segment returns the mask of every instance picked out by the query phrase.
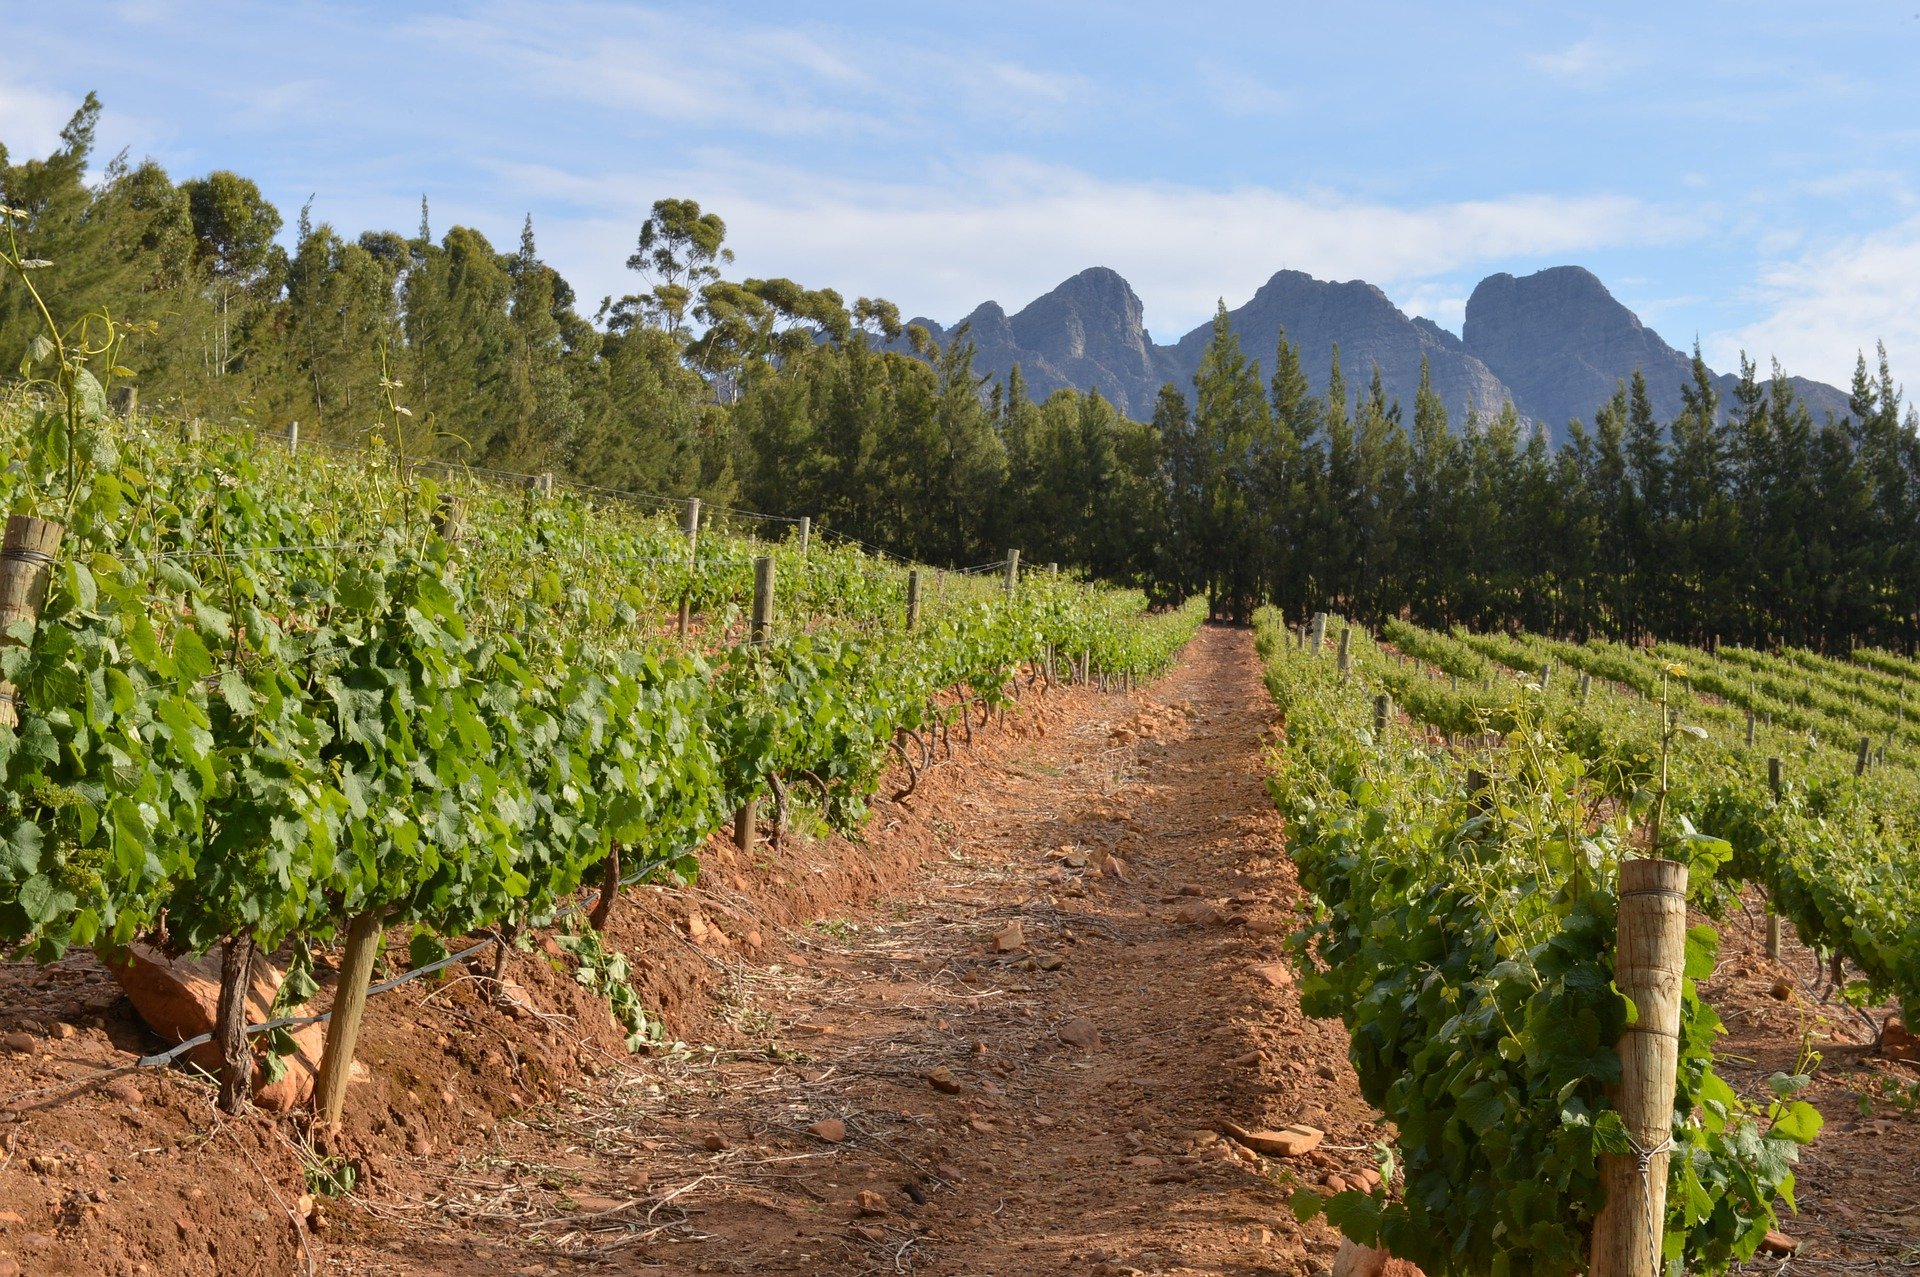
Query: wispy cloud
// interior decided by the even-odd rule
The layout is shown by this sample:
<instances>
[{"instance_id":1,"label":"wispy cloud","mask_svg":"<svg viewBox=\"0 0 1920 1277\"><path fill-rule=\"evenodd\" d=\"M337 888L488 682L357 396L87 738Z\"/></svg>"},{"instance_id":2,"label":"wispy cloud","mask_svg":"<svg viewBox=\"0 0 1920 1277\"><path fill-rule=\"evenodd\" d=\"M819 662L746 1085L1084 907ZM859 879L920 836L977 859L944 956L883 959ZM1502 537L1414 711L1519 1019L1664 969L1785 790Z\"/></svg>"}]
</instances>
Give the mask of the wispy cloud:
<instances>
[{"instance_id":1,"label":"wispy cloud","mask_svg":"<svg viewBox=\"0 0 1920 1277\"><path fill-rule=\"evenodd\" d=\"M1205 319L1218 295L1237 303L1280 267L1375 282L1406 308L1452 325L1479 274L1572 262L1647 280L1621 294L1678 340L1700 330L1717 358L1742 342L1822 377L1845 376L1855 348L1879 335L1920 361L1909 259L1920 195L1914 83L1885 13L1805 14L1771 3L1730 24L1714 6L1673 9L1655 43L1616 15L1483 5L1463 18L1402 0L1381 8L1280 9L1246 0L1207 23L1156 10L1109 22L1080 6L984 5L968 24L927 6L798 7L657 0L334 0L265 10L242 0L107 0L130 39L100 44L48 5L24 16L0 43L0 134L15 156L46 152L88 87L106 97L98 154L153 154L178 177L228 167L255 177L288 214L315 191L317 213L345 229L412 226L425 191L437 230L464 221L507 245L530 209L544 250L589 299L635 286L621 266L654 198L686 194L727 217L743 270L883 296L948 321L988 296L1015 307L1087 264L1109 264L1133 280L1163 338ZM1354 96L1351 65L1301 50L1366 48L1369 92Z\"/></svg>"},{"instance_id":2,"label":"wispy cloud","mask_svg":"<svg viewBox=\"0 0 1920 1277\"><path fill-rule=\"evenodd\" d=\"M0 140L10 148L14 162L30 157L48 154L59 145L59 133L79 104L78 100L42 90L23 82L10 67L0 62L0 122L4 122Z\"/></svg>"},{"instance_id":3,"label":"wispy cloud","mask_svg":"<svg viewBox=\"0 0 1920 1277\"><path fill-rule=\"evenodd\" d=\"M785 275L852 294L884 295L941 320L955 319L989 297L1015 309L1073 272L1091 265L1109 265L1130 279L1147 304L1149 323L1164 340L1204 321L1219 296L1237 305L1279 268L1296 268L1330 279L1364 278L1454 324L1463 304L1458 283L1432 284L1467 268L1497 268L1600 248L1679 241L1700 231L1686 219L1628 198L1527 196L1404 207L1262 188L1217 189L1102 179L1074 169L1004 157L967 166L931 183L828 181L804 174L728 163L641 182L618 175L520 167L506 171L506 186L531 186L563 196L596 191L602 208L621 213L541 226L541 249L590 296L632 287L617 269L652 199L668 190L693 195L726 218L742 272Z\"/></svg>"},{"instance_id":4,"label":"wispy cloud","mask_svg":"<svg viewBox=\"0 0 1920 1277\"><path fill-rule=\"evenodd\" d=\"M1899 205L1911 206L1917 202L1908 173L1895 169L1876 167L1853 169L1811 177L1799 183L1799 190L1822 199L1853 201L1863 198L1890 201Z\"/></svg>"},{"instance_id":5,"label":"wispy cloud","mask_svg":"<svg viewBox=\"0 0 1920 1277\"><path fill-rule=\"evenodd\" d=\"M900 43L850 30L748 22L728 15L662 10L588 0L535 5L523 0L491 0L451 17L427 17L410 24L408 33L472 64L489 65L519 88L607 113L616 130L628 115L707 131L726 130L768 136L906 134L944 116L1040 128L1088 88L1083 77L993 56L981 48Z\"/></svg>"},{"instance_id":6,"label":"wispy cloud","mask_svg":"<svg viewBox=\"0 0 1920 1277\"><path fill-rule=\"evenodd\" d=\"M1624 69L1626 58L1616 49L1595 39L1583 39L1559 49L1535 52L1526 55L1526 63L1537 72L1558 80L1593 84L1609 79Z\"/></svg>"},{"instance_id":7,"label":"wispy cloud","mask_svg":"<svg viewBox=\"0 0 1920 1277\"><path fill-rule=\"evenodd\" d=\"M1708 344L1721 366L1732 366L1739 350L1775 355L1790 372L1846 386L1857 356L1864 351L1871 357L1874 342L1884 339L1895 367L1913 367L1920 358L1920 310L1913 302L1920 293L1920 216L1878 231L1827 245L1763 269L1759 294L1770 312L1756 322L1714 336Z\"/></svg>"},{"instance_id":8,"label":"wispy cloud","mask_svg":"<svg viewBox=\"0 0 1920 1277\"><path fill-rule=\"evenodd\" d=\"M1216 107L1229 114L1244 117L1273 117L1293 114L1297 108L1296 97L1273 79L1257 77L1220 64L1209 64L1200 68L1200 78L1207 94Z\"/></svg>"},{"instance_id":9,"label":"wispy cloud","mask_svg":"<svg viewBox=\"0 0 1920 1277\"><path fill-rule=\"evenodd\" d=\"M1417 283L1395 299L1400 308L1411 316L1420 316L1431 320L1456 335L1461 332L1469 293L1458 280L1433 280Z\"/></svg>"}]
</instances>

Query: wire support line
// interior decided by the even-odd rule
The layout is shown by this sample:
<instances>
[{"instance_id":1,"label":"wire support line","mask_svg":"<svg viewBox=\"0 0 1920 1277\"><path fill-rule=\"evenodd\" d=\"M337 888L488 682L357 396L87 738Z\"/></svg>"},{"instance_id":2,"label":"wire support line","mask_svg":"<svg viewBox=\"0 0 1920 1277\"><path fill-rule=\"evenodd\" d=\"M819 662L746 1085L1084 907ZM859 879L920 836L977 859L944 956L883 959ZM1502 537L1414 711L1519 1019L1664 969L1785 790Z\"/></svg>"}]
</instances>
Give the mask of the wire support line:
<instances>
[{"instance_id":1,"label":"wire support line","mask_svg":"<svg viewBox=\"0 0 1920 1277\"><path fill-rule=\"evenodd\" d=\"M932 568L931 566L895 553L851 535L829 528L820 528L815 531L823 537L843 542L860 548L868 552L910 567Z\"/></svg>"},{"instance_id":2,"label":"wire support line","mask_svg":"<svg viewBox=\"0 0 1920 1277\"><path fill-rule=\"evenodd\" d=\"M255 555L288 554L321 551L330 552L374 548L382 543L375 541L357 541L359 542L243 547L236 547L219 550L184 550L162 551L151 556L164 559L199 558L239 558Z\"/></svg>"},{"instance_id":3,"label":"wire support line","mask_svg":"<svg viewBox=\"0 0 1920 1277\"><path fill-rule=\"evenodd\" d=\"M638 503L645 502L652 503L663 509L684 509L688 499L632 490L625 490L587 484L569 480L556 480L557 486L594 496L600 496Z\"/></svg>"},{"instance_id":4,"label":"wire support line","mask_svg":"<svg viewBox=\"0 0 1920 1277\"><path fill-rule=\"evenodd\" d=\"M502 942L496 935L426 965L412 969L400 975L368 987L367 997L378 996L464 961ZM213 1041L215 1034L210 1032L186 1040L163 1052L142 1056L132 1063L135 1068L165 1067L193 1048ZM244 1034L251 1037L277 1029L301 1027L330 1021L333 1013L329 1011L307 1016L285 1016L246 1026ZM544 920L529 920L528 926L550 927L584 910L599 895L598 888L588 888L583 896ZM679 855L666 855L647 861L637 871L621 880L622 889L637 884L662 867L673 862Z\"/></svg>"},{"instance_id":5,"label":"wire support line","mask_svg":"<svg viewBox=\"0 0 1920 1277\"><path fill-rule=\"evenodd\" d=\"M703 503L702 508L703 513L709 511L734 517L755 519L767 521L797 524L801 522L801 517L769 514L722 506L709 506Z\"/></svg>"},{"instance_id":6,"label":"wire support line","mask_svg":"<svg viewBox=\"0 0 1920 1277\"><path fill-rule=\"evenodd\" d=\"M465 463L434 458L408 460L405 465L409 470L431 467L456 476L467 475L516 481L521 487L551 479L557 486L560 481L549 474L535 474L475 466Z\"/></svg>"}]
</instances>

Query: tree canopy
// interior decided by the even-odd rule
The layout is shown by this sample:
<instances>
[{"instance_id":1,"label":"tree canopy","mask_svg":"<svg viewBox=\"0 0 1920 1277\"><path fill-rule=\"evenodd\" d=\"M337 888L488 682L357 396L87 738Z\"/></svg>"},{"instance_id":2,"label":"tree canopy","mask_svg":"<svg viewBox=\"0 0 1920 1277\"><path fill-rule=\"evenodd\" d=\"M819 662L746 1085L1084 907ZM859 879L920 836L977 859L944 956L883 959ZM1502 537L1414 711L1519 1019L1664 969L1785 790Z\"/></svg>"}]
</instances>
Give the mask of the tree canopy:
<instances>
[{"instance_id":1,"label":"tree canopy","mask_svg":"<svg viewBox=\"0 0 1920 1277\"><path fill-rule=\"evenodd\" d=\"M1920 644L1920 429L1881 352L1859 361L1845 418L1814 420L1786 377L1744 360L1736 391L1723 403L1697 351L1679 415L1658 421L1642 377L1625 382L1557 447L1508 405L1455 421L1425 377L1409 409L1385 395L1378 368L1343 368L1334 349L1327 394L1315 397L1299 351L1283 335L1274 351L1244 349L1222 306L1193 384L1163 388L1149 422L1130 421L1098 393L1063 390L1035 403L1017 366L1003 382L981 376L965 329L940 346L889 302L779 278L731 278L726 222L691 199L655 201L627 262L643 286L583 317L573 287L541 258L531 217L505 252L472 226L432 236L424 200L418 231L343 233L303 211L284 246L282 216L249 178L222 170L178 183L156 164L93 156L100 102L89 94L48 157L16 159L0 145L0 201L19 211L22 246L54 264L36 275L55 313L153 322L128 352L144 403L345 444L404 428L410 453L814 519L816 526L933 563L981 563L1018 545L1029 563L1052 562L1147 587L1166 599L1204 590L1228 616L1270 601L1297 615L1330 607L1358 617L1693 641ZM16 369L41 323L18 286L0 287L0 369Z\"/></svg>"}]
</instances>

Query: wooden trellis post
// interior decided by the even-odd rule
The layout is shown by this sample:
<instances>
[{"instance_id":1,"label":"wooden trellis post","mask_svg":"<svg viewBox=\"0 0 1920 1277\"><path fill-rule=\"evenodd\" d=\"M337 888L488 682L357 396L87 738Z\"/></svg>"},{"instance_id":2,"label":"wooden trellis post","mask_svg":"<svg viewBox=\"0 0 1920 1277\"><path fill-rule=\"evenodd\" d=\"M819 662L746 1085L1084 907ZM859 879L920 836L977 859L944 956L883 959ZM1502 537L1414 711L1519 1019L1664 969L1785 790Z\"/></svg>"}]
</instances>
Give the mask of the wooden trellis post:
<instances>
[{"instance_id":1,"label":"wooden trellis post","mask_svg":"<svg viewBox=\"0 0 1920 1277\"><path fill-rule=\"evenodd\" d=\"M697 497L690 497L685 500L683 512L682 528L690 560L695 554L697 549L700 520L701 500Z\"/></svg>"},{"instance_id":2,"label":"wooden trellis post","mask_svg":"<svg viewBox=\"0 0 1920 1277\"><path fill-rule=\"evenodd\" d=\"M1778 961L1781 951L1781 922L1769 899L1766 915L1766 954L1769 959ZM1773 799L1776 804L1780 801L1782 790L1782 760L1778 757L1768 757L1768 780Z\"/></svg>"},{"instance_id":3,"label":"wooden trellis post","mask_svg":"<svg viewBox=\"0 0 1920 1277\"><path fill-rule=\"evenodd\" d=\"M690 568L696 562L701 502L698 497L688 497L684 504L682 526ZM680 603L678 621L678 633L683 639L689 634L691 618L691 591L683 593Z\"/></svg>"},{"instance_id":4,"label":"wooden trellis post","mask_svg":"<svg viewBox=\"0 0 1920 1277\"><path fill-rule=\"evenodd\" d=\"M1607 1198L1593 1229L1591 1277L1659 1277L1677 1076L1680 1017L1685 955L1687 867L1676 860L1634 859L1621 864L1615 983L1638 1013L1617 1044L1623 1074L1611 1097L1633 1143L1632 1153L1602 1155L1599 1164Z\"/></svg>"},{"instance_id":5,"label":"wooden trellis post","mask_svg":"<svg viewBox=\"0 0 1920 1277\"><path fill-rule=\"evenodd\" d=\"M775 578L774 559L770 556L759 556L754 560L755 580L751 611L749 642L756 645L767 643L772 637ZM735 820L735 841L739 850L751 850L757 838L757 797L748 797L737 812Z\"/></svg>"},{"instance_id":6,"label":"wooden trellis post","mask_svg":"<svg viewBox=\"0 0 1920 1277\"><path fill-rule=\"evenodd\" d=\"M775 578L775 560L770 556L759 556L754 560L755 578L751 614L750 641L756 644L765 644L772 636Z\"/></svg>"},{"instance_id":7,"label":"wooden trellis post","mask_svg":"<svg viewBox=\"0 0 1920 1277\"><path fill-rule=\"evenodd\" d=\"M373 968L381 940L381 911L373 908L354 917L349 925L315 1093L315 1110L324 1123L335 1124L340 1119L366 1003Z\"/></svg>"},{"instance_id":8,"label":"wooden trellis post","mask_svg":"<svg viewBox=\"0 0 1920 1277\"><path fill-rule=\"evenodd\" d=\"M0 548L0 647L17 646L23 641L9 633L18 622L36 627L45 599L53 565L64 531L64 525L32 516L16 515L8 518ZM0 681L0 722L16 729L20 723L16 700L17 690L11 683Z\"/></svg>"}]
</instances>

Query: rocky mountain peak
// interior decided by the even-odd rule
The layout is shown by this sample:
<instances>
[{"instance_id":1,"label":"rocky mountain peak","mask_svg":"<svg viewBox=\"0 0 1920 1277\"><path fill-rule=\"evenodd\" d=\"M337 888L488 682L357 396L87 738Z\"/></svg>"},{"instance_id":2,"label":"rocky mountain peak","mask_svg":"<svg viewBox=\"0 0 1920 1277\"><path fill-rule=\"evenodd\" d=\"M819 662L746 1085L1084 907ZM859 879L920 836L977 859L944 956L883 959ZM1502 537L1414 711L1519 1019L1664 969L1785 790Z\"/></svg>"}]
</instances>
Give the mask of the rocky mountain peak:
<instances>
[{"instance_id":1,"label":"rocky mountain peak","mask_svg":"<svg viewBox=\"0 0 1920 1277\"><path fill-rule=\"evenodd\" d=\"M1681 387L1691 376L1688 356L1668 344L1586 269L1568 264L1522 276L1500 273L1481 280L1468 301L1463 332L1458 337L1426 318L1408 316L1379 288L1363 280L1325 281L1293 268L1276 271L1244 305L1227 312L1245 353L1270 373L1280 333L1296 344L1315 394L1325 394L1333 347L1337 342L1349 388L1364 387L1377 364L1388 394L1411 406L1424 362L1456 425L1471 411L1494 414L1511 401L1520 414L1561 435L1570 418L1588 419L1637 368L1645 375L1656 411L1665 420L1679 413ZM1171 345L1154 345L1144 325L1144 306L1125 278L1107 267L1081 271L1012 315L996 302L985 302L966 317L980 372L1002 378L1018 362L1035 400L1066 386L1098 391L1135 419L1150 417L1161 385L1171 382L1188 395L1212 326L1201 324ZM1795 378L1795 386L1817 417L1845 411L1845 395L1831 387ZM953 333L930 321L922 321L943 344ZM1724 401L1731 394L1732 376L1715 377Z\"/></svg>"},{"instance_id":2,"label":"rocky mountain peak","mask_svg":"<svg viewBox=\"0 0 1920 1277\"><path fill-rule=\"evenodd\" d=\"M1111 268L1095 267L1076 274L1017 313L1012 320L1013 334L1024 347L1036 351L1057 367L1085 360L1102 369L1121 376L1145 376L1151 369L1150 344L1143 324L1144 306L1127 281Z\"/></svg>"},{"instance_id":3,"label":"rocky mountain peak","mask_svg":"<svg viewBox=\"0 0 1920 1277\"><path fill-rule=\"evenodd\" d=\"M1656 416L1668 421L1682 410L1681 387L1692 378L1690 355L1668 344L1585 268L1568 264L1517 277L1503 272L1484 279L1469 297L1463 328L1464 343L1512 390L1518 410L1559 430L1573 417L1591 421L1597 408L1637 371L1644 375ZM1827 412L1844 413L1845 397L1836 389L1796 377L1795 386L1817 418ZM1725 401L1736 379L1723 373L1713 379Z\"/></svg>"},{"instance_id":4,"label":"rocky mountain peak","mask_svg":"<svg viewBox=\"0 0 1920 1277\"><path fill-rule=\"evenodd\" d=\"M1349 387L1365 385L1377 363L1388 392L1410 404L1418 384L1423 359L1430 367L1435 389L1458 421L1470 410L1496 411L1508 401L1507 389L1459 341L1427 321L1410 319L1377 287L1364 281L1323 281L1297 270L1282 270L1273 275L1242 308L1228 312L1245 352L1270 372L1281 331L1298 348L1314 394L1326 393L1333 349L1337 343ZM1210 325L1202 325L1183 337L1162 366L1191 378L1210 337Z\"/></svg>"}]
</instances>

